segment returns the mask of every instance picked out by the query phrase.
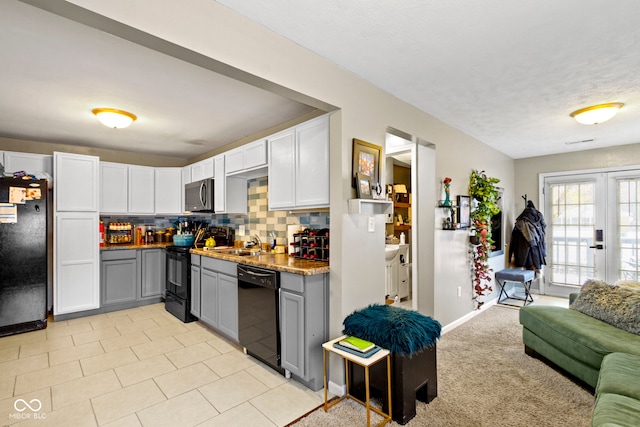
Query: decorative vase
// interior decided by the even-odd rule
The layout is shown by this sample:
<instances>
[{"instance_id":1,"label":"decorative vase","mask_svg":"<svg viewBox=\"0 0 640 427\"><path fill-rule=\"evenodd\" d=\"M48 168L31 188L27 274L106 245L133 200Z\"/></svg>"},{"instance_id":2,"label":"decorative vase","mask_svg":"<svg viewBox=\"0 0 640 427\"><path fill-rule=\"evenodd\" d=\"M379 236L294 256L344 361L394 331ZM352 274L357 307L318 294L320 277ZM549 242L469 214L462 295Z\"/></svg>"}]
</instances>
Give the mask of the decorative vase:
<instances>
[{"instance_id":1,"label":"decorative vase","mask_svg":"<svg viewBox=\"0 0 640 427\"><path fill-rule=\"evenodd\" d=\"M445 206L451 206L452 204L450 198L450 186L451 178L448 177L443 180L445 195L445 199L442 205Z\"/></svg>"}]
</instances>

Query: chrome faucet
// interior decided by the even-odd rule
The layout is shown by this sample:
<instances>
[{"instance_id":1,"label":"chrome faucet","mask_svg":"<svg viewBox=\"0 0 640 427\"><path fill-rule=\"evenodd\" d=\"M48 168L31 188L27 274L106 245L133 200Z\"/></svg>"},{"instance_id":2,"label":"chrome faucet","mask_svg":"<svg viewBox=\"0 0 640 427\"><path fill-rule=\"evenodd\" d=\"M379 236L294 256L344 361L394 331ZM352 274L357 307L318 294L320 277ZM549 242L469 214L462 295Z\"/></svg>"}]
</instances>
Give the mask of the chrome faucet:
<instances>
[{"instance_id":1,"label":"chrome faucet","mask_svg":"<svg viewBox=\"0 0 640 427\"><path fill-rule=\"evenodd\" d=\"M250 241L246 244L246 247L252 248L257 246L259 250L260 249L262 248L262 244L261 240L257 234L252 236Z\"/></svg>"}]
</instances>

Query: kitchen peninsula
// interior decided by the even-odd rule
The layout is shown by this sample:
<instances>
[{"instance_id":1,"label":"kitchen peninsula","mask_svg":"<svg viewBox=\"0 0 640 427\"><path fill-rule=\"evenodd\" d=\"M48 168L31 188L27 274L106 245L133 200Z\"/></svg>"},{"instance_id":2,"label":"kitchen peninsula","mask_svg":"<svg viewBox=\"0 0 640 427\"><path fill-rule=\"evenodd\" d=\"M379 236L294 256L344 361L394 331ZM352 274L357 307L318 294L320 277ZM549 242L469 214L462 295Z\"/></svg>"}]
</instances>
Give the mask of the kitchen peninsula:
<instances>
[{"instance_id":1,"label":"kitchen peninsula","mask_svg":"<svg viewBox=\"0 0 640 427\"><path fill-rule=\"evenodd\" d=\"M262 252L256 255L238 255L226 250L221 250L191 249L192 254L247 264L270 269L296 274L305 275L313 275L329 273L329 263L320 261L308 260L292 257L286 254L278 254L266 252Z\"/></svg>"},{"instance_id":2,"label":"kitchen peninsula","mask_svg":"<svg viewBox=\"0 0 640 427\"><path fill-rule=\"evenodd\" d=\"M274 360L281 360L277 368L287 376L291 376L313 390L318 390L323 387L322 352L321 344L329 339L329 263L320 261L313 261L292 257L286 254L260 253L256 255L239 255L235 249L219 250L191 249L191 313L207 326L243 346L243 320L250 325L248 335L264 334L273 318L273 327L279 330L280 339L279 354L275 349ZM247 287L238 276L238 266L252 266L260 270L260 276L270 272L279 284L269 293L258 293L257 298L243 299L240 291L246 292ZM274 295L275 300L267 295Z\"/></svg>"}]
</instances>

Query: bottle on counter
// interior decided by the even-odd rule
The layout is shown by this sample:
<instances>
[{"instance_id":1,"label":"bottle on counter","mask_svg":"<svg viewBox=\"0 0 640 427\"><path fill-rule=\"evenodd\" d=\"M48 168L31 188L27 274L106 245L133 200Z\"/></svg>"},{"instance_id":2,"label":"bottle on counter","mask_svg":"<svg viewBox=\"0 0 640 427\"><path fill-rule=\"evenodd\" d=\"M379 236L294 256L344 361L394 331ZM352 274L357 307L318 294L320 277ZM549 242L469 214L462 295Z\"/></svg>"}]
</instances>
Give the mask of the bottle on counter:
<instances>
[{"instance_id":1,"label":"bottle on counter","mask_svg":"<svg viewBox=\"0 0 640 427\"><path fill-rule=\"evenodd\" d=\"M401 232L400 237L400 244L403 245L405 244L405 233L403 232Z\"/></svg>"}]
</instances>

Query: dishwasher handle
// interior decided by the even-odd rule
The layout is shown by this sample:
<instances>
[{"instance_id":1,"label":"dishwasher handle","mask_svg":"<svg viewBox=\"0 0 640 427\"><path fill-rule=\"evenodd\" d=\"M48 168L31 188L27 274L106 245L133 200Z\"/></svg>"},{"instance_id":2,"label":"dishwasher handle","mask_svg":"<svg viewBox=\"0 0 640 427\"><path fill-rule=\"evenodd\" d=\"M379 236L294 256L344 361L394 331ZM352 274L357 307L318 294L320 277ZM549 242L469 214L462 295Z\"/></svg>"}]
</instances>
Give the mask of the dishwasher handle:
<instances>
[{"instance_id":1,"label":"dishwasher handle","mask_svg":"<svg viewBox=\"0 0 640 427\"><path fill-rule=\"evenodd\" d=\"M237 274L239 285L243 283L273 289L278 289L278 275L276 271L273 271L253 268L247 265L237 265Z\"/></svg>"}]
</instances>

